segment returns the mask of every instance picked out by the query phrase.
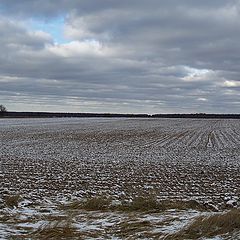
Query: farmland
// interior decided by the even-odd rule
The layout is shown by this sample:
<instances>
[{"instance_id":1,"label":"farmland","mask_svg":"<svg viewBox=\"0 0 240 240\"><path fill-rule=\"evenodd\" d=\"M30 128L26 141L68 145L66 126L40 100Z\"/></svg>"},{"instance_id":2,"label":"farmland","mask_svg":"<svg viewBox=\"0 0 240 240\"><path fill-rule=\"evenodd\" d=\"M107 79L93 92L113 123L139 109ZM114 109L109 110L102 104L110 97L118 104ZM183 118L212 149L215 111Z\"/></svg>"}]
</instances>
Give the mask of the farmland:
<instances>
[{"instance_id":1,"label":"farmland","mask_svg":"<svg viewBox=\"0 0 240 240\"><path fill-rule=\"evenodd\" d=\"M54 119L0 119L0 128L0 233L5 237L39 238L44 231L41 226L47 223L55 225L49 228L57 228L56 224L64 225L68 219L71 223L67 222L68 232L72 233L71 239L79 239L80 229L83 239L96 238L110 239L135 238L160 239L175 234L201 216L207 217L213 214L224 214L230 209L237 209L240 203L240 121L227 119L151 119L103 118L56 118ZM142 211L141 207L131 210L135 202L141 198L143 202L150 198L154 199L155 205ZM95 201L101 202L95 209L89 209L81 202ZM233 239L237 239L239 228L233 229ZM222 239L227 236L223 231ZM159 203L163 208L158 207Z\"/></svg>"}]
</instances>

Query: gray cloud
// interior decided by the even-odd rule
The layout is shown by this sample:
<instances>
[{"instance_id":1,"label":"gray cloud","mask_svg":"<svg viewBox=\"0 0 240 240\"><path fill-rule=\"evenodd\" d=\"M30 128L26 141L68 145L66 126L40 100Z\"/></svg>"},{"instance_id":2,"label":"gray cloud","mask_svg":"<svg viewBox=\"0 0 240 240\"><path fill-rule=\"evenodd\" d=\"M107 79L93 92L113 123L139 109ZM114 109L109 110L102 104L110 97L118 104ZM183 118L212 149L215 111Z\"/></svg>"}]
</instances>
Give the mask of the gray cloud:
<instances>
[{"instance_id":1,"label":"gray cloud","mask_svg":"<svg viewBox=\"0 0 240 240\"><path fill-rule=\"evenodd\" d=\"M1 35L0 44L0 101L14 109L32 107L37 110L75 110L103 112L111 111L132 112L238 112L240 80L239 76L240 54L239 42L240 34L237 30L240 26L240 2L235 0L225 1L220 0L206 1L185 0L180 3L176 0L161 1L155 0L145 1L141 0L123 1L104 0L94 1L72 1L60 0L56 3L52 1L35 0L29 1L25 0L21 1L2 0L0 6L3 10L0 19L0 31ZM35 30L29 30L27 24L32 18L36 17L42 21L52 21L58 16L65 16L64 33L68 42L61 44L54 43L54 37L47 33ZM18 98L19 106L14 102Z\"/></svg>"}]
</instances>

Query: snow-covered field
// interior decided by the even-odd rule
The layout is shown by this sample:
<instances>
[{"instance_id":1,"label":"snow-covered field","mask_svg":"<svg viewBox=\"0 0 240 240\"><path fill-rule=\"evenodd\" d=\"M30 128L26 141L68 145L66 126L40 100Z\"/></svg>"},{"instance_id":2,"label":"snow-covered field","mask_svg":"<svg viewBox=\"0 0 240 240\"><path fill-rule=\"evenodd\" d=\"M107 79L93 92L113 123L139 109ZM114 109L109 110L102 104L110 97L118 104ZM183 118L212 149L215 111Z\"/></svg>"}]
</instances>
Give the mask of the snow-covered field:
<instances>
[{"instance_id":1,"label":"snow-covered field","mask_svg":"<svg viewBox=\"0 0 240 240\"><path fill-rule=\"evenodd\" d=\"M57 208L58 203L92 198L96 196L103 196L114 201L130 201L139 196L155 196L158 201L185 201L194 200L209 210L224 211L228 208L240 206L240 120L230 120L166 119L68 118L56 119L0 119L0 235L4 239L10 236L28 233L39 228L43 223L43 215L63 214ZM93 227L99 233L96 238L111 239L117 238L119 230L117 226L130 217L128 213L104 212L93 213L84 211L74 216L76 226L83 231L91 231ZM179 226L183 227L191 222L194 217L210 213L189 209L185 210L166 211L160 214L138 213L133 217L136 221L149 221L152 227L156 221L155 228L143 228L151 232L160 231L163 237L171 231L177 231ZM5 196L11 196L20 195L21 200L17 208L12 209L4 205ZM127 237L140 238L141 228L140 232L134 231ZM106 231L107 227L114 231ZM162 224L168 219L167 224Z\"/></svg>"}]
</instances>

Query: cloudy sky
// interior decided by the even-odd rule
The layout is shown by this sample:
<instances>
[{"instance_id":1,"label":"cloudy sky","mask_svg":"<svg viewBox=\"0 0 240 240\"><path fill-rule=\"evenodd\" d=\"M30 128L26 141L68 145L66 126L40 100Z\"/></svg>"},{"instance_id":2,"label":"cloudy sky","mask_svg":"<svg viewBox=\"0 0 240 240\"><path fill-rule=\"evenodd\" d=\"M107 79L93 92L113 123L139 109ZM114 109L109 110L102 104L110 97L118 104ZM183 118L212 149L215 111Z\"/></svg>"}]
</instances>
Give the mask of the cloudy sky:
<instances>
[{"instance_id":1,"label":"cloudy sky","mask_svg":"<svg viewBox=\"0 0 240 240\"><path fill-rule=\"evenodd\" d=\"M232 0L114 0L0 0L0 103L6 105L9 110L26 111L100 112L157 113L193 113L197 112L218 113L236 113L240 111L240 0Z\"/></svg>"}]
</instances>

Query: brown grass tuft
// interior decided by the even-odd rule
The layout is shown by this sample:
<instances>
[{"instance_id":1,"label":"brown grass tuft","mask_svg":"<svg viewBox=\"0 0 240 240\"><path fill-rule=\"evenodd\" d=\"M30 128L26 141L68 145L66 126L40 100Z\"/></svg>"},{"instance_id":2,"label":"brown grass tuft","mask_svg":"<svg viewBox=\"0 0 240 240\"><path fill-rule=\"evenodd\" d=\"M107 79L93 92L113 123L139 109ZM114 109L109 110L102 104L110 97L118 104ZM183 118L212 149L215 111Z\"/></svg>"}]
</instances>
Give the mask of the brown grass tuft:
<instances>
[{"instance_id":1,"label":"brown grass tuft","mask_svg":"<svg viewBox=\"0 0 240 240\"><path fill-rule=\"evenodd\" d=\"M130 211L128 212L140 211L144 212L153 211L155 212L164 210L165 208L162 204L158 203L156 199L153 197L151 196L147 198L145 197L138 197L132 200L134 201L130 202L123 202L122 205L116 206L115 209L121 211Z\"/></svg>"},{"instance_id":2,"label":"brown grass tuft","mask_svg":"<svg viewBox=\"0 0 240 240\"><path fill-rule=\"evenodd\" d=\"M94 197L96 198L89 199L86 201L82 203L83 210L84 209L88 211L92 211L107 210L109 207L111 202L110 199L109 199L102 197Z\"/></svg>"},{"instance_id":3,"label":"brown grass tuft","mask_svg":"<svg viewBox=\"0 0 240 240\"><path fill-rule=\"evenodd\" d=\"M77 229L75 228L70 220L63 220L61 221L54 221L50 223L46 224L42 226L36 231L32 233L29 237L31 237L31 239L75 239L78 235Z\"/></svg>"},{"instance_id":4,"label":"brown grass tuft","mask_svg":"<svg viewBox=\"0 0 240 240\"><path fill-rule=\"evenodd\" d=\"M192 200L188 201L158 201L155 196L142 196L134 198L131 202L129 201L124 201L119 205L111 205L111 200L103 196L99 197L96 197L88 199L84 201L78 201L72 202L66 205L60 205L59 208L61 210L65 210L69 211L78 210L82 209L88 211L104 211L108 210L112 211L135 212L161 212L169 209L173 209L184 210L188 209L205 210L203 211L209 210L208 207L201 204L196 201Z\"/></svg>"},{"instance_id":5,"label":"brown grass tuft","mask_svg":"<svg viewBox=\"0 0 240 240\"><path fill-rule=\"evenodd\" d=\"M10 196L5 196L4 199L5 205L10 208L18 207L18 205L21 200L21 196L19 195L8 195Z\"/></svg>"},{"instance_id":6,"label":"brown grass tuft","mask_svg":"<svg viewBox=\"0 0 240 240\"><path fill-rule=\"evenodd\" d=\"M219 235L228 234L232 234L237 231L240 231L240 209L235 209L223 214L216 214L209 217L199 217L191 224L185 229L175 234L168 237L167 239L171 240L180 239L197 239L201 237L213 237Z\"/></svg>"},{"instance_id":7,"label":"brown grass tuft","mask_svg":"<svg viewBox=\"0 0 240 240\"><path fill-rule=\"evenodd\" d=\"M191 209L203 211L211 210L215 210L210 207L206 205L204 205L194 200L190 200L188 201L163 201L162 203L165 207L165 209L173 209L184 210Z\"/></svg>"},{"instance_id":8,"label":"brown grass tuft","mask_svg":"<svg viewBox=\"0 0 240 240\"><path fill-rule=\"evenodd\" d=\"M120 224L119 226L120 228L118 232L117 231L117 235L124 239L130 236L136 234L134 233L139 233L144 232L150 229L151 228L151 224L150 221L142 221L138 222L125 222Z\"/></svg>"},{"instance_id":9,"label":"brown grass tuft","mask_svg":"<svg viewBox=\"0 0 240 240\"><path fill-rule=\"evenodd\" d=\"M108 210L110 206L111 202L110 199L103 197L93 197L95 198L91 198L84 201L75 201L66 205L61 205L59 208L62 210L68 210L68 211L81 209L89 211L100 211Z\"/></svg>"},{"instance_id":10,"label":"brown grass tuft","mask_svg":"<svg viewBox=\"0 0 240 240\"><path fill-rule=\"evenodd\" d=\"M124 203L121 205L116 207L116 210L125 211L132 211L153 212L159 212L164 211L170 209L186 210L186 209L207 210L208 210L206 206L204 206L196 201L192 200L188 201L157 201L157 200L154 196L150 196L148 197L139 197L135 198L132 202L128 202Z\"/></svg>"}]
</instances>

